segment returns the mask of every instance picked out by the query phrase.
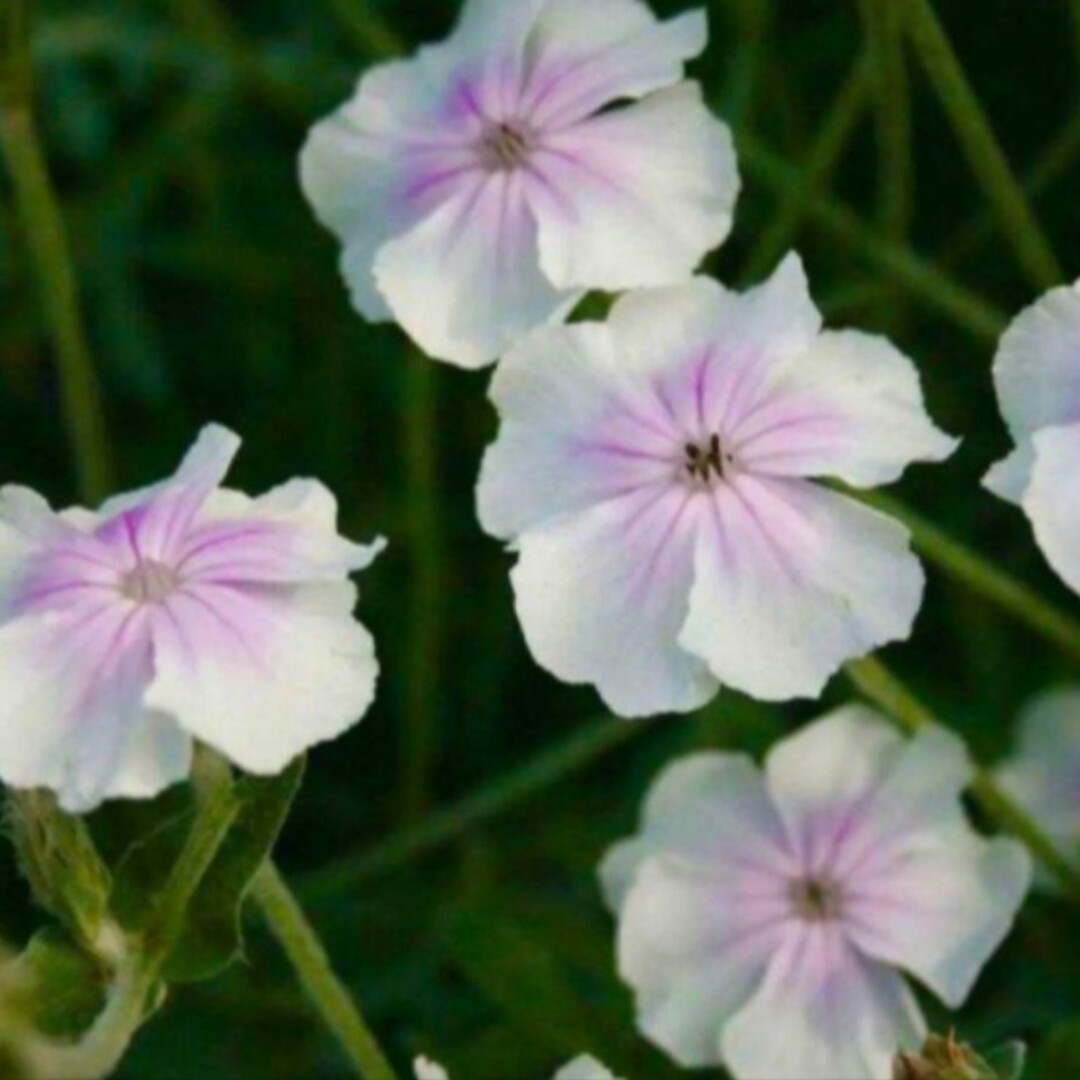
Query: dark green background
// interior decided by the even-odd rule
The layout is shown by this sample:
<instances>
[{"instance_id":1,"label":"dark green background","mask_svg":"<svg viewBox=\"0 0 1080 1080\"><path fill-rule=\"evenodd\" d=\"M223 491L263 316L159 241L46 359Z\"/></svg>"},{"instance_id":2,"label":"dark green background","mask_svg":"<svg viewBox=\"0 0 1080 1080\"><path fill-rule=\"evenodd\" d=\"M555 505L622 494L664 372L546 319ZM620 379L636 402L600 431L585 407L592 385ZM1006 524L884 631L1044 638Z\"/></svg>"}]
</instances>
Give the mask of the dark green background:
<instances>
[{"instance_id":1,"label":"dark green background","mask_svg":"<svg viewBox=\"0 0 1080 1080\"><path fill-rule=\"evenodd\" d=\"M124 488L169 473L201 425L215 419L240 431L246 444L232 481L254 491L301 473L319 476L340 495L346 531L358 539L387 535L390 550L363 579L362 617L377 637L384 673L376 708L346 739L314 753L305 788L283 838L279 861L304 895L306 873L378 843L401 825L402 720L407 697L416 496L408 481L405 428L412 408L405 341L394 327L370 328L351 312L336 270L337 246L315 223L298 190L295 159L308 127L342 100L372 55L350 30L351 0L58 0L41 4L36 35L42 123L70 227ZM311 912L345 978L400 1063L422 1050L445 1061L461 1080L525 1080L588 1048L644 1078L675 1073L633 1034L629 998L613 976L612 925L600 903L593 868L606 846L632 828L642 791L665 761L699 744L755 751L824 707L763 708L727 693L701 717L653 724L595 767L426 861L312 899ZM426 539L445 577L445 650L436 688L434 799L445 804L501 775L601 715L596 697L560 685L532 665L512 616L507 557L476 526L472 493L480 456L496 425L485 395L487 376L436 367L440 531ZM1008 444L988 379L994 344L958 327L815 218L798 235L816 296L836 323L890 331L921 367L933 415L965 444L945 468L916 470L901 492L912 505L1078 614L1078 605L1042 564L1022 515L980 490L977 479ZM863 43L857 5L839 0L709 0L713 44L693 69L742 142L749 135L798 171ZM125 1075L155 1077L344 1075L344 1063L305 1006L262 927L251 925L248 964L212 986L179 991L134 1046ZM941 0L938 9L1011 161L1023 176L1078 115L1080 5L1070 0ZM1059 654L935 570L914 640L889 657L989 762L1005 751L1018 708L1032 692L1074 675ZM76 498L50 351L6 182L0 182L0 480L31 485L62 505ZM1077 918L1063 903L1035 900L958 1020L960 1033L982 1044L1018 1034L1037 1042L1078 1010ZM917 193L912 248L933 259L985 204L928 86L913 64ZM1011 313L1035 296L1000 234L991 230L952 267L963 284ZM757 159L743 159L744 187L733 237L709 268L732 283L786 195L766 184ZM1080 137L1076 152L1034 204L1068 275L1080 274ZM874 230L877 145L869 113L841 164L833 191ZM444 36L457 6L447 0L395 0L379 10L397 33L412 44ZM0 854L0 930L17 942L38 923L5 849ZM837 679L830 702L851 694Z\"/></svg>"}]
</instances>

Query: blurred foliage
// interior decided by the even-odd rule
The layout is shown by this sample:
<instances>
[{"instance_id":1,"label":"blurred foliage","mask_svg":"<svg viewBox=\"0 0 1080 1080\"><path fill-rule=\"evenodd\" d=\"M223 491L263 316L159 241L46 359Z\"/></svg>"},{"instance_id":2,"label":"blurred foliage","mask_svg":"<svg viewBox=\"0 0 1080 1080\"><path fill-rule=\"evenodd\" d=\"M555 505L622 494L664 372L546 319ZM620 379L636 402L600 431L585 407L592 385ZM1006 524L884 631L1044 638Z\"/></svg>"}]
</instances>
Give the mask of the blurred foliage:
<instances>
[{"instance_id":1,"label":"blurred foliage","mask_svg":"<svg viewBox=\"0 0 1080 1080\"><path fill-rule=\"evenodd\" d=\"M35 38L42 122L69 223L124 487L169 473L199 427L211 418L234 426L247 440L234 482L252 491L295 475L318 475L340 494L346 531L360 539L384 533L391 548L364 581L363 616L378 640L385 673L377 705L363 724L331 749L317 750L280 846L280 861L304 897L306 875L371 847L401 825L402 715L410 691L406 659L418 619L407 603L418 562L409 538L416 513L407 464L411 395L406 344L395 328L366 326L349 308L332 240L317 227L297 188L296 155L309 125L341 101L373 55L349 0L40 0ZM311 911L343 976L400 1063L422 1050L470 1080L543 1076L570 1054L590 1049L636 1078L674 1076L676 1071L634 1033L629 997L614 974L612 925L601 904L593 870L606 845L632 828L642 790L665 761L700 744L760 751L819 707L761 708L728 694L699 718L647 726L600 762L424 860L401 860L355 884L312 892ZM513 618L505 554L477 528L472 492L481 452L495 430L484 377L434 367L439 508L425 542L445 575L445 628L442 676L435 690L433 799L446 804L574 734L598 709L593 694L560 686L531 664ZM914 507L1075 611L1077 605L1042 564L1023 516L979 489L978 478L1007 445L988 379L993 345L912 295L847 234L816 213L797 236L819 299L834 320L891 333L921 366L934 416L965 443L947 468L916 470L900 492ZM1037 185L1036 210L1069 276L1080 274L1079 4L1063 0L939 0L937 7L1011 162ZM799 176L864 45L857 4L824 0L709 0L713 44L694 70L744 146L764 147ZM244 963L216 982L178 991L139 1037L123 1074L158 1078L343 1076L346 1066L301 999L268 935L253 926ZM981 600L934 573L916 637L892 659L986 762L1007 750L1017 709L1034 690L1071 677L1066 661ZM1080 914L1055 901L1034 899L956 1025L977 1048L1023 1037L1042 1076L1074 1075L1080 998ZM5 181L0 181L0 478L36 487L60 505L76 498L51 357ZM1034 297L1007 244L987 222L982 196L927 84L913 65L915 198L911 247L1003 312L1014 312ZM829 194L876 235L878 146L871 112L859 118ZM763 233L786 206L751 155L734 237L708 268L735 282ZM442 37L454 19L456 0L383 0L382 17L409 44ZM39 924L7 848L0 852L0 934L24 941ZM94 823L106 846L133 808L116 807ZM928 1002L931 1025L945 1031L954 1020ZM831 702L851 692L837 679Z\"/></svg>"}]
</instances>

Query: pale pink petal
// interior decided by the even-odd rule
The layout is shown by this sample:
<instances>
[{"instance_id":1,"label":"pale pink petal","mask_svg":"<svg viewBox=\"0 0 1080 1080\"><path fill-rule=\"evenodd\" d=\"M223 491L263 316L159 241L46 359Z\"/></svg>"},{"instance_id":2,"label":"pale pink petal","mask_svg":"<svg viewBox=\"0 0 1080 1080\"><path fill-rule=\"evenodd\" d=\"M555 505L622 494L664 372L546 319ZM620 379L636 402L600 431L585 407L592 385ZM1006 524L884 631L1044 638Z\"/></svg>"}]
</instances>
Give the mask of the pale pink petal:
<instances>
[{"instance_id":1,"label":"pale pink petal","mask_svg":"<svg viewBox=\"0 0 1080 1080\"><path fill-rule=\"evenodd\" d=\"M707 252L720 244L730 231L739 182L730 131L705 108L698 85L687 83L655 94L630 107L606 113L558 133L545 135L531 163L528 196L539 226L540 259L547 277L562 289L592 286L610 291L676 282L689 276Z\"/></svg>"},{"instance_id":2,"label":"pale pink petal","mask_svg":"<svg viewBox=\"0 0 1080 1080\"><path fill-rule=\"evenodd\" d=\"M688 492L660 489L659 493L646 489L600 504L564 522L525 534L518 543L519 561L512 575L518 615L535 660L565 682L595 684L608 706L619 715L630 717L668 711L685 712L700 706L714 693L717 685L702 662L680 649L675 638L685 618L692 574L695 508Z\"/></svg>"},{"instance_id":3,"label":"pale pink petal","mask_svg":"<svg viewBox=\"0 0 1080 1080\"><path fill-rule=\"evenodd\" d=\"M952 453L958 443L937 430L927 414L916 367L886 339L851 331L824 333L805 354L774 371L764 401L739 417L730 436L733 452L743 466L763 476L834 476L861 488L893 482L914 461L942 461Z\"/></svg>"},{"instance_id":4,"label":"pale pink petal","mask_svg":"<svg viewBox=\"0 0 1080 1080\"><path fill-rule=\"evenodd\" d=\"M805 874L820 875L831 869L861 823L865 808L904 752L904 739L874 711L861 705L848 705L804 727L774 746L768 755L765 767L768 791L784 821L787 832ZM957 789L949 788L948 797L956 802Z\"/></svg>"},{"instance_id":5,"label":"pale pink petal","mask_svg":"<svg viewBox=\"0 0 1080 1080\"><path fill-rule=\"evenodd\" d=\"M637 98L675 84L684 77L684 64L704 51L709 35L705 11L689 12L661 24L643 3L633 0L592 0L586 5L569 0L548 0L530 36L531 77L521 103L535 126L556 129L589 116L616 100Z\"/></svg>"},{"instance_id":6,"label":"pale pink petal","mask_svg":"<svg viewBox=\"0 0 1080 1080\"><path fill-rule=\"evenodd\" d=\"M620 359L607 326L583 324L538 331L509 352L500 364L492 380L491 396L504 420L497 440L486 454L478 486L478 506L481 523L487 532L505 539L618 495L668 482L682 461L679 434L652 394L619 375Z\"/></svg>"},{"instance_id":7,"label":"pale pink petal","mask_svg":"<svg viewBox=\"0 0 1080 1080\"><path fill-rule=\"evenodd\" d=\"M685 1068L721 1062L721 1037L725 1022L745 1006L761 980L771 956L781 944L792 923L790 906L782 882L774 882L770 890L762 891L757 875L729 862L710 869L677 857L665 856L647 859L640 867L621 911L618 940L619 970L623 979L635 990L639 1028Z\"/></svg>"},{"instance_id":8,"label":"pale pink petal","mask_svg":"<svg viewBox=\"0 0 1080 1080\"><path fill-rule=\"evenodd\" d=\"M560 1068L554 1075L552 1080L618 1080L610 1070L595 1058L589 1055L581 1055Z\"/></svg>"},{"instance_id":9,"label":"pale pink petal","mask_svg":"<svg viewBox=\"0 0 1080 1080\"><path fill-rule=\"evenodd\" d=\"M384 246L376 259L375 274L379 287L401 325L427 354L471 369L489 364L528 330L549 321L559 321L580 298L581 292L555 288L540 271L535 220L523 196L523 177L520 173L500 172L465 188L414 229Z\"/></svg>"},{"instance_id":10,"label":"pale pink petal","mask_svg":"<svg viewBox=\"0 0 1080 1080\"><path fill-rule=\"evenodd\" d=\"M1030 486L1023 500L1023 507L1032 523L1038 543L1052 567L1073 591L1080 592L1080 501L1077 497L1077 479L1080 474L1080 422L1067 427L1047 428L1034 436L1035 462ZM1076 364L1080 369L1080 352Z\"/></svg>"},{"instance_id":11,"label":"pale pink petal","mask_svg":"<svg viewBox=\"0 0 1080 1080\"><path fill-rule=\"evenodd\" d=\"M381 540L366 547L349 542L338 534L336 499L324 486L314 481L294 480L257 499L234 491L218 490L207 501L197 521L189 531L177 554L176 571L185 581L280 584L338 580L352 572L365 569L385 546Z\"/></svg>"},{"instance_id":12,"label":"pale pink petal","mask_svg":"<svg viewBox=\"0 0 1080 1080\"><path fill-rule=\"evenodd\" d=\"M921 603L924 581L922 569L908 548L908 532L889 518L837 494L797 480L777 480L741 475L715 489L698 537L689 616L679 638L683 647L706 661L717 680L766 701L817 696L844 661L868 654L887 642L907 638Z\"/></svg>"},{"instance_id":13,"label":"pale pink petal","mask_svg":"<svg viewBox=\"0 0 1080 1080\"><path fill-rule=\"evenodd\" d=\"M750 1003L726 1024L722 1040L724 1061L738 1080L887 1080L892 1075L891 1062L898 1049L919 1047L926 1028L913 996L897 973L859 955L847 942L841 929L832 923L793 927L773 958L763 985Z\"/></svg>"},{"instance_id":14,"label":"pale pink petal","mask_svg":"<svg viewBox=\"0 0 1080 1080\"><path fill-rule=\"evenodd\" d=\"M149 714L142 699L152 673L145 617L132 606L83 599L65 611L22 617L0 628L0 776L12 787L47 787L57 792L62 806L73 813L91 810L105 798L128 795L153 795L185 776L190 764L190 743Z\"/></svg>"},{"instance_id":15,"label":"pale pink petal","mask_svg":"<svg viewBox=\"0 0 1080 1080\"><path fill-rule=\"evenodd\" d=\"M644 859L666 852L714 869L715 873L729 872L731 879L753 884L762 894L797 875L799 867L782 821L770 799L760 771L748 757L739 754L699 753L682 759L665 769L649 790L638 835L611 848L601 865L600 874L606 900L614 912L619 913Z\"/></svg>"},{"instance_id":16,"label":"pale pink petal","mask_svg":"<svg viewBox=\"0 0 1080 1080\"><path fill-rule=\"evenodd\" d=\"M220 751L245 770L261 774L278 772L302 751L337 736L359 721L372 701L378 669L370 634L350 616L356 590L347 582L336 585L279 586L195 585L177 592L155 610L153 627L155 678L146 699L153 709L172 715L187 732Z\"/></svg>"}]
</instances>

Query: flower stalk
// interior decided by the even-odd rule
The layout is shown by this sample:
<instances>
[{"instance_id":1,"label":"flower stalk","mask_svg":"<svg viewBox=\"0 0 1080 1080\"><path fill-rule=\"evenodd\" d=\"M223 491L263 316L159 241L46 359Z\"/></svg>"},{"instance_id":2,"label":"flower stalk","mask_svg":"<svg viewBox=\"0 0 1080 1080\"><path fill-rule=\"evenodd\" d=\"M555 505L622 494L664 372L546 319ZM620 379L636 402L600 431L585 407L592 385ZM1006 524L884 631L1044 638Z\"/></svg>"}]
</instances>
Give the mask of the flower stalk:
<instances>
[{"instance_id":1,"label":"flower stalk","mask_svg":"<svg viewBox=\"0 0 1080 1080\"><path fill-rule=\"evenodd\" d=\"M58 362L64 423L71 446L81 496L88 502L99 502L111 489L112 468L98 378L88 345L71 249L56 192L51 178L34 119L32 75L30 53L30 6L27 0L8 0L2 19L0 70L0 143L12 181L16 205Z\"/></svg>"}]
</instances>

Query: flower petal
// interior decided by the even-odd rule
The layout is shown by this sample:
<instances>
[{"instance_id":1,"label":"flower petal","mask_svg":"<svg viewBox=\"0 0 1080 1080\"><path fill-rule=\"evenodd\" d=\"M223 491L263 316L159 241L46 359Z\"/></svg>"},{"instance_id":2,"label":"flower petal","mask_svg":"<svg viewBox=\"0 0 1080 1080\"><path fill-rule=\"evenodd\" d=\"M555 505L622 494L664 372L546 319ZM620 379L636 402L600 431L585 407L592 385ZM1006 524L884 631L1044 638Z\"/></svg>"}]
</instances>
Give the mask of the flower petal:
<instances>
[{"instance_id":1,"label":"flower petal","mask_svg":"<svg viewBox=\"0 0 1080 1080\"><path fill-rule=\"evenodd\" d=\"M462 190L414 229L381 248L374 267L378 285L403 328L431 356L467 368L479 368L494 360L510 345L528 331L547 322L560 321L580 298L581 292L556 289L539 270L535 220L523 196L523 175L507 172L495 174Z\"/></svg>"},{"instance_id":2,"label":"flower petal","mask_svg":"<svg viewBox=\"0 0 1080 1080\"><path fill-rule=\"evenodd\" d=\"M783 881L774 882L774 894L759 894L751 883L744 883L738 865L723 866L717 873L706 872L676 857L665 856L647 859L641 866L621 912L618 939L619 974L635 990L639 1028L685 1068L719 1063L723 1025L749 1001L792 920Z\"/></svg>"},{"instance_id":3,"label":"flower petal","mask_svg":"<svg viewBox=\"0 0 1080 1080\"><path fill-rule=\"evenodd\" d=\"M571 0L548 0L528 40L532 62L530 79L522 105L534 125L545 128L565 126L589 116L616 100L638 98L682 80L685 63L705 50L708 37L707 14L702 10L689 12L662 23L638 0L591 0L587 6Z\"/></svg>"},{"instance_id":4,"label":"flower petal","mask_svg":"<svg viewBox=\"0 0 1080 1080\"><path fill-rule=\"evenodd\" d=\"M743 877L753 869L765 883L766 879L782 880L793 875L797 869L782 822L766 790L762 774L749 758L741 754L699 753L683 758L663 771L651 787L645 804L639 836L612 847L601 864L600 875L607 904L619 913L643 860L664 853L719 870L730 867Z\"/></svg>"},{"instance_id":5,"label":"flower petal","mask_svg":"<svg viewBox=\"0 0 1080 1080\"><path fill-rule=\"evenodd\" d=\"M478 511L485 531L505 539L635 489L666 482L674 472L672 447L679 448L679 437L661 408L619 371L623 358L616 354L609 328L596 323L539 330L509 352L500 364L492 380L491 396L503 419L498 438L486 454L478 487Z\"/></svg>"},{"instance_id":6,"label":"flower petal","mask_svg":"<svg viewBox=\"0 0 1080 1080\"><path fill-rule=\"evenodd\" d=\"M378 667L370 634L350 616L356 590L348 583L296 587L203 585L182 589L156 610L153 628L156 677L147 694L148 705L172 716L189 733L222 752L243 769L258 774L277 773L302 751L341 734L361 719L373 699Z\"/></svg>"},{"instance_id":7,"label":"flower petal","mask_svg":"<svg viewBox=\"0 0 1080 1080\"><path fill-rule=\"evenodd\" d=\"M512 575L518 615L535 660L567 683L594 683L609 707L619 715L633 717L668 711L685 712L701 706L717 689L704 664L680 649L674 640L685 617L692 572L694 507L684 491L660 489L659 494L646 489L600 504L562 523L523 535L519 542L520 559Z\"/></svg>"},{"instance_id":8,"label":"flower petal","mask_svg":"<svg viewBox=\"0 0 1080 1080\"><path fill-rule=\"evenodd\" d=\"M720 245L730 231L739 181L730 131L703 104L700 87L689 83L654 94L634 105L595 117L567 130L546 136L534 157L528 195L539 226L540 259L545 273L559 288L591 287L613 291L676 282L689 276L707 252Z\"/></svg>"},{"instance_id":9,"label":"flower petal","mask_svg":"<svg viewBox=\"0 0 1080 1080\"><path fill-rule=\"evenodd\" d=\"M738 461L755 473L777 476L834 476L858 487L871 487L897 480L910 462L943 460L955 450L957 442L938 430L927 415L916 367L886 339L851 331L822 334L809 352L775 373L767 398L748 415L741 416L732 437Z\"/></svg>"},{"instance_id":10,"label":"flower petal","mask_svg":"<svg viewBox=\"0 0 1080 1080\"><path fill-rule=\"evenodd\" d=\"M1024 509L1031 521L1040 547L1053 568L1074 591L1080 592L1080 501L1076 497L1076 481L1080 471L1080 423L1067 427L1049 428L1034 436L1035 462L1031 484L1023 500Z\"/></svg>"},{"instance_id":11,"label":"flower petal","mask_svg":"<svg viewBox=\"0 0 1080 1080\"><path fill-rule=\"evenodd\" d=\"M185 536L176 570L185 580L225 583L276 583L281 584L339 580L350 573L365 569L386 546L381 540L367 546L355 545L337 533L337 506L335 498L321 483L296 479L256 499L238 492L219 489L208 499L197 523Z\"/></svg>"},{"instance_id":12,"label":"flower petal","mask_svg":"<svg viewBox=\"0 0 1080 1080\"><path fill-rule=\"evenodd\" d=\"M78 813L91 810L109 796L154 795L186 775L190 767L190 741L182 738L162 719L145 709L143 696L152 674L148 635L142 615L127 605L83 600L61 615L55 612L18 619L0 628L0 776L13 787L47 787L56 792L64 809Z\"/></svg>"},{"instance_id":13,"label":"flower petal","mask_svg":"<svg viewBox=\"0 0 1080 1080\"><path fill-rule=\"evenodd\" d=\"M907 531L890 519L847 498L800 481L741 476L717 488L698 537L689 616L679 638L684 648L705 660L718 680L766 701L818 696L831 676L846 661L909 634L922 599L924 577L918 560L909 552Z\"/></svg>"},{"instance_id":14,"label":"flower petal","mask_svg":"<svg viewBox=\"0 0 1080 1080\"><path fill-rule=\"evenodd\" d=\"M793 928L772 961L763 985L751 1002L728 1023L723 1034L723 1058L738 1080L888 1080L892 1059L898 1048L918 1048L926 1029L914 999L898 973L861 957L845 940L842 931L831 923Z\"/></svg>"},{"instance_id":15,"label":"flower petal","mask_svg":"<svg viewBox=\"0 0 1080 1080\"><path fill-rule=\"evenodd\" d=\"M1067 688L1045 693L1028 706L1021 717L1018 750L997 771L998 782L1052 837L1061 851L1068 853L1076 864L1080 866L1080 688ZM1045 887L1053 887L1049 877L1044 871L1038 881Z\"/></svg>"},{"instance_id":16,"label":"flower petal","mask_svg":"<svg viewBox=\"0 0 1080 1080\"><path fill-rule=\"evenodd\" d=\"M771 748L765 764L768 792L784 820L786 830L805 873L820 874L831 865L858 819L860 811L901 756L905 745L903 738L874 711L862 705L847 705L804 727Z\"/></svg>"},{"instance_id":17,"label":"flower petal","mask_svg":"<svg viewBox=\"0 0 1080 1080\"><path fill-rule=\"evenodd\" d=\"M589 1055L581 1055L560 1068L553 1076L553 1080L616 1080L613 1073L595 1058Z\"/></svg>"}]
</instances>

